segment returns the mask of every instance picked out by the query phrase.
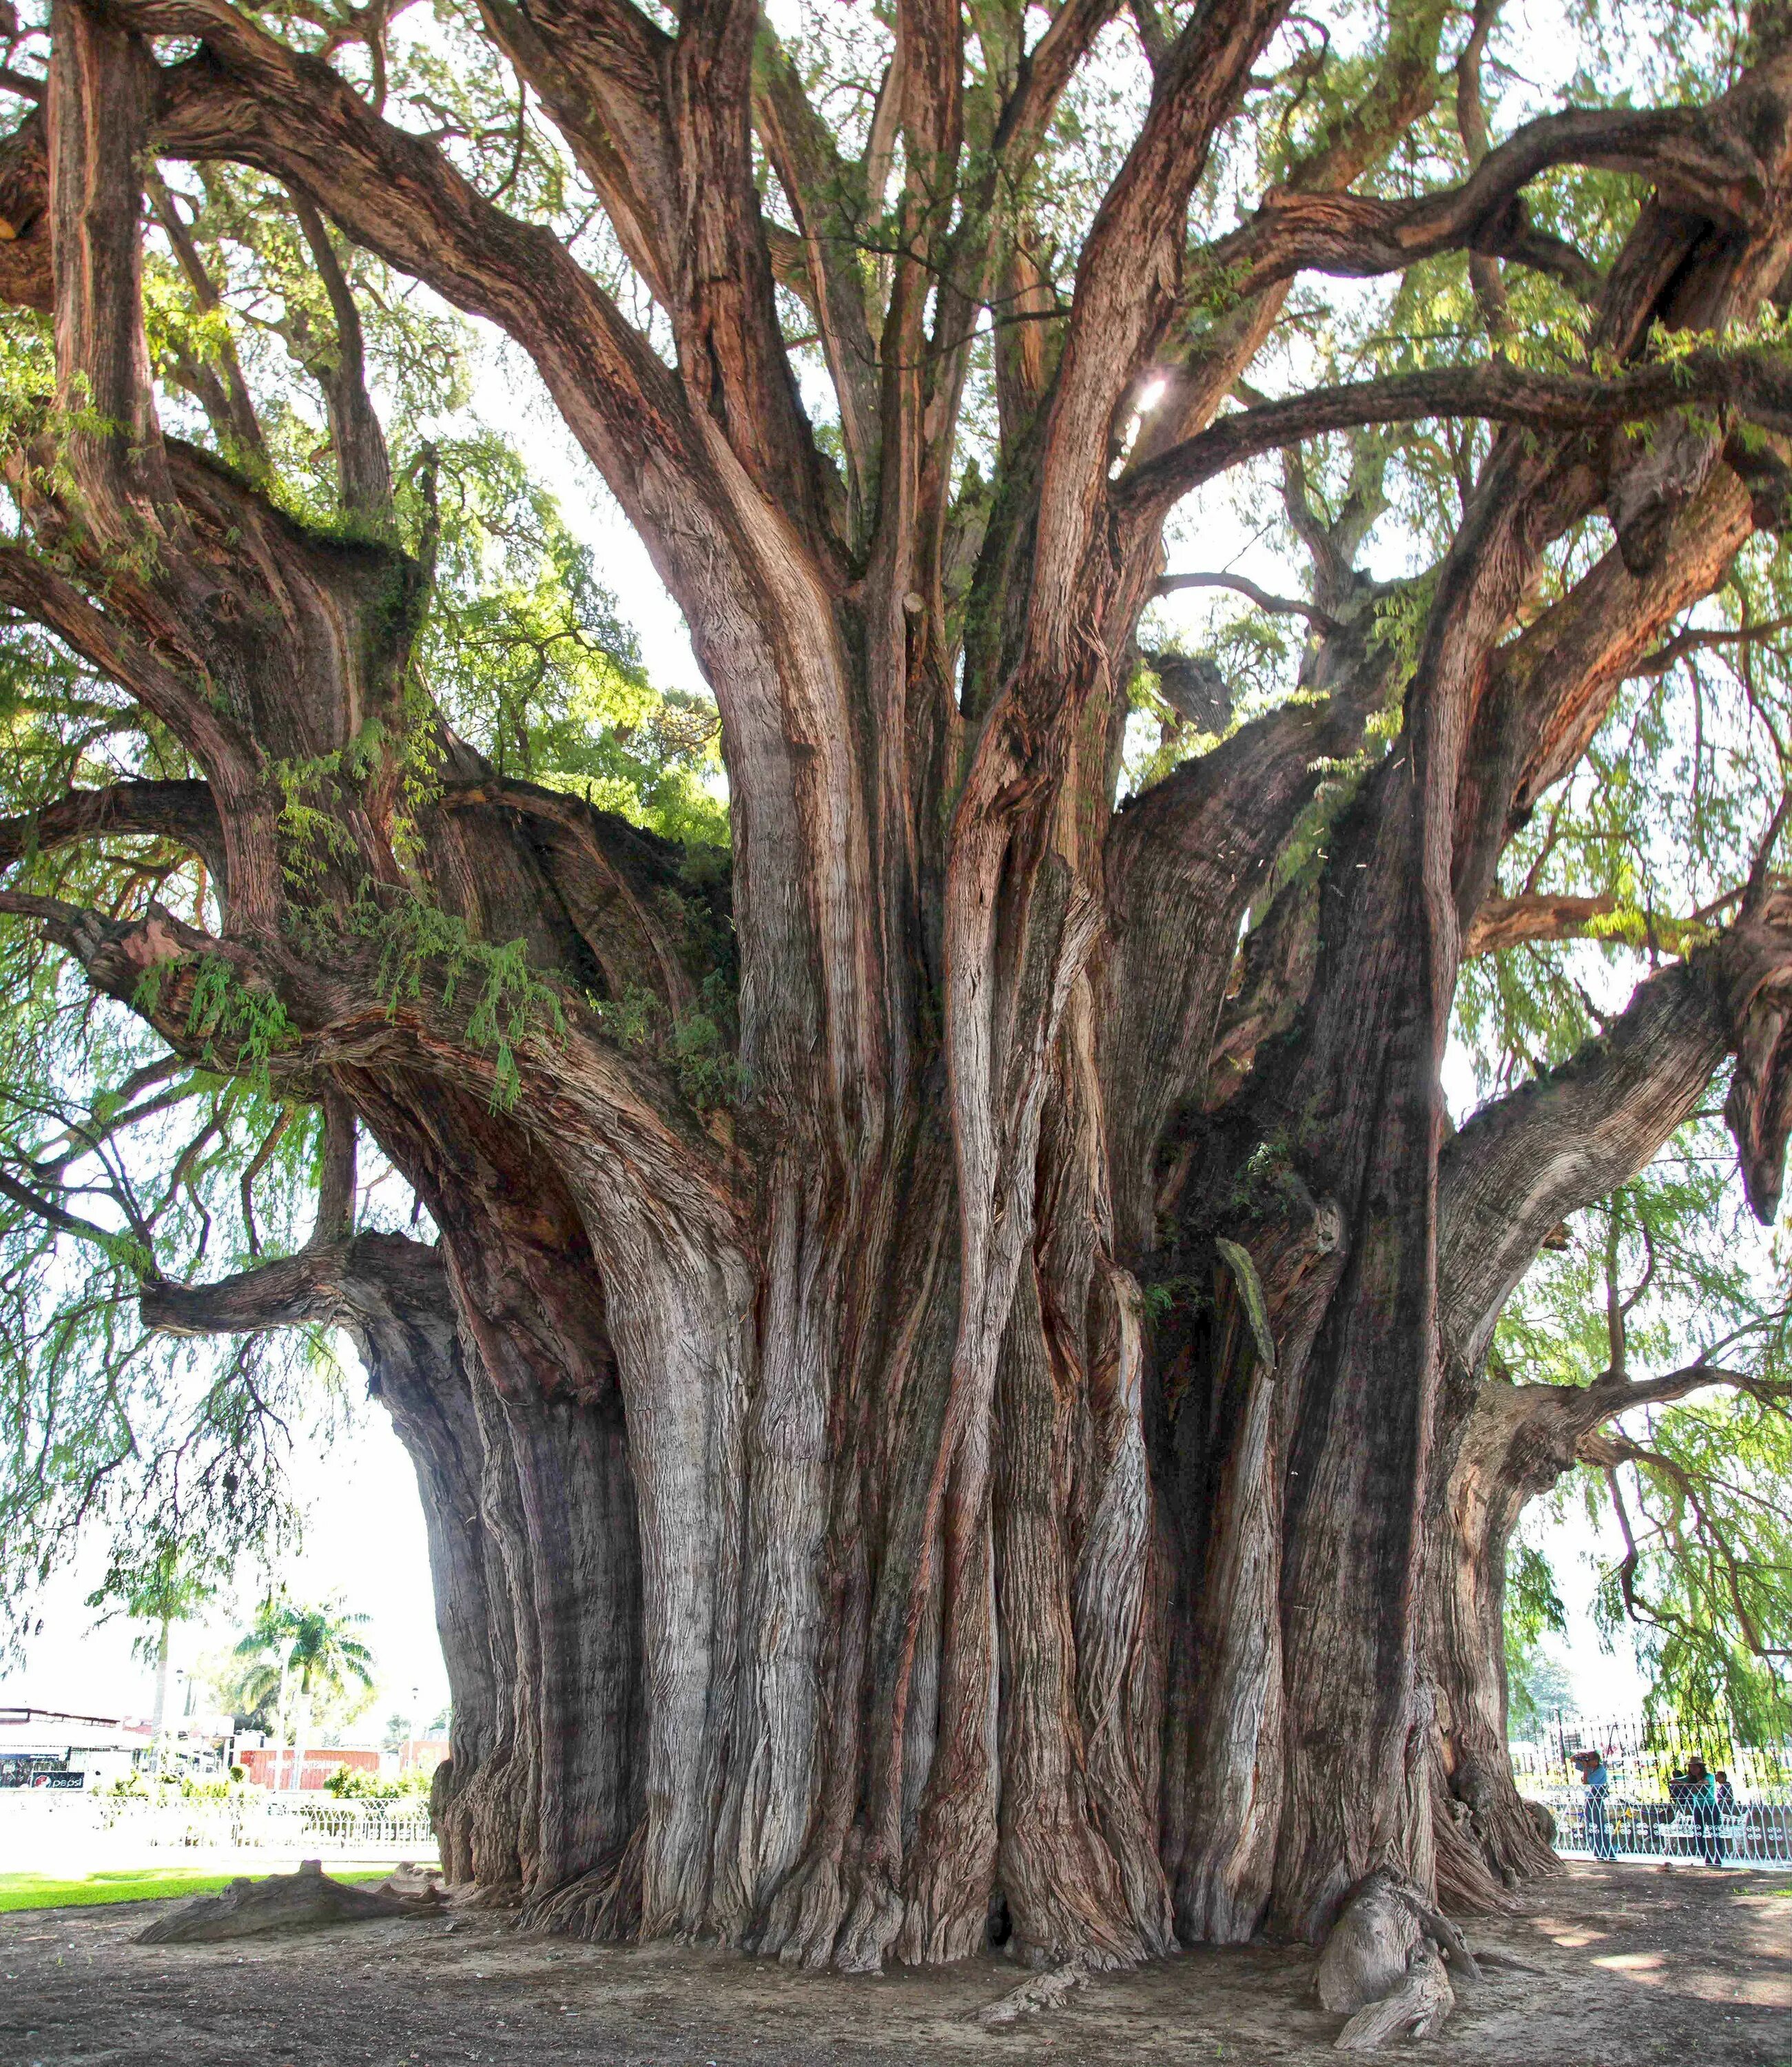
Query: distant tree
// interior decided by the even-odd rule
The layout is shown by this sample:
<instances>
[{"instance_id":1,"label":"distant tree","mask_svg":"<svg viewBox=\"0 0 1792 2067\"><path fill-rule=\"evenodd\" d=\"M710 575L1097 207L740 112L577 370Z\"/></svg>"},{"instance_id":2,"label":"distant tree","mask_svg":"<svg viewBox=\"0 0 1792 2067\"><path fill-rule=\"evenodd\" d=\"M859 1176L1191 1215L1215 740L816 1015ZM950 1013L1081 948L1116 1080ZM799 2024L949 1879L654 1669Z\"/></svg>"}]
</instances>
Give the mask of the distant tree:
<instances>
[{"instance_id":1,"label":"distant tree","mask_svg":"<svg viewBox=\"0 0 1792 2067\"><path fill-rule=\"evenodd\" d=\"M1573 1690L1566 1668L1548 1648L1549 1638L1566 1634L1566 1618L1547 1560L1531 1545L1515 1543L1508 1560L1504 1628L1509 1736L1521 1738L1531 1737L1555 1710L1572 1706Z\"/></svg>"},{"instance_id":2,"label":"distant tree","mask_svg":"<svg viewBox=\"0 0 1792 2067\"><path fill-rule=\"evenodd\" d=\"M133 1643L133 1654L155 1669L152 1771L160 1773L165 1760L173 1627L196 1618L214 1600L229 1571L203 1544L179 1538L157 1537L146 1545L116 1545L102 1584L87 1596L87 1606L100 1610L102 1621L118 1613L148 1626Z\"/></svg>"},{"instance_id":3,"label":"distant tree","mask_svg":"<svg viewBox=\"0 0 1792 2067\"><path fill-rule=\"evenodd\" d=\"M375 1687L372 1653L352 1631L367 1622L366 1615L347 1612L337 1595L317 1606L302 1606L278 1597L268 1599L259 1608L254 1624L235 1648L246 1666L241 1685L244 1695L260 1706L278 1698L284 1683L293 1693L292 1721L295 1752L302 1752L319 1699L341 1704L353 1714L356 1694L369 1698Z\"/></svg>"}]
</instances>

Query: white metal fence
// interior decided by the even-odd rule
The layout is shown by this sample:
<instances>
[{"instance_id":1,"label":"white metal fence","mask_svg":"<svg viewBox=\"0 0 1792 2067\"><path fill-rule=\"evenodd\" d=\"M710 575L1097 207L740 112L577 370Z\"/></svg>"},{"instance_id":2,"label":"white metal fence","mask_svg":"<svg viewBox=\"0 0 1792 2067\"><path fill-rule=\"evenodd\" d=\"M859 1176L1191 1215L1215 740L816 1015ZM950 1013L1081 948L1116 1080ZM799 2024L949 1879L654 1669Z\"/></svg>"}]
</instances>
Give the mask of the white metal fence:
<instances>
[{"instance_id":1,"label":"white metal fence","mask_svg":"<svg viewBox=\"0 0 1792 2067\"><path fill-rule=\"evenodd\" d=\"M110 1795L18 1789L0 1793L0 1857L52 1856L59 1838L83 1847L103 1840L120 1849L303 1851L412 1857L429 1857L435 1848L426 1806L415 1801L390 1804L277 1795L258 1789L234 1789L225 1798L181 1795L167 1789L144 1794Z\"/></svg>"},{"instance_id":2,"label":"white metal fence","mask_svg":"<svg viewBox=\"0 0 1792 2067\"><path fill-rule=\"evenodd\" d=\"M1670 1802L1637 1799L1609 1791L1603 1801L1594 1801L1583 1788L1573 1793L1554 1790L1531 1797L1545 1801L1556 1819L1555 1850L1564 1855L1607 1859L1678 1860L1713 1865L1792 1866L1792 1807L1782 1803L1753 1803L1737 1815L1704 1815L1676 1810Z\"/></svg>"},{"instance_id":3,"label":"white metal fence","mask_svg":"<svg viewBox=\"0 0 1792 2067\"><path fill-rule=\"evenodd\" d=\"M1721 1724L1680 1726L1637 1717L1596 1720L1559 1712L1535 1740L1510 1746L1512 1764L1521 1795L1547 1805L1556 1821L1554 1849L1565 1856L1760 1866L1792 1866L1792 1744L1744 1743ZM1692 1757L1702 1759L1709 1774L1724 1777L1714 1805L1694 1803L1679 1783ZM1602 1791L1587 1790L1574 1758L1585 1751L1596 1751L1604 1762L1609 1785Z\"/></svg>"}]
</instances>

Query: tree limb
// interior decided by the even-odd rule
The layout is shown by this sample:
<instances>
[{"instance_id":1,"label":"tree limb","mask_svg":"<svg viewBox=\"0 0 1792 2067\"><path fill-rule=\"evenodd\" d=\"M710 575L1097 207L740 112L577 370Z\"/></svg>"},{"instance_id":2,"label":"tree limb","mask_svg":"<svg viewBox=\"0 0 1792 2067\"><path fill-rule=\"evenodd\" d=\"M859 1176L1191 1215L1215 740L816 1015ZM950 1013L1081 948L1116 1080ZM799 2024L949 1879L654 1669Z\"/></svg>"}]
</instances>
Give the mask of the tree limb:
<instances>
[{"instance_id":1,"label":"tree limb","mask_svg":"<svg viewBox=\"0 0 1792 2067\"><path fill-rule=\"evenodd\" d=\"M1222 588L1241 594L1261 609L1272 615L1302 616L1321 632L1335 629L1337 621L1315 604L1272 595L1245 577L1226 573L1187 572L1160 575L1153 586L1153 595L1159 596L1195 589Z\"/></svg>"},{"instance_id":2,"label":"tree limb","mask_svg":"<svg viewBox=\"0 0 1792 2067\"><path fill-rule=\"evenodd\" d=\"M665 94L665 71L673 39L628 0L595 0L563 22L547 9L530 12L506 0L482 0L480 18L518 75L536 93L600 199L627 255L663 307L672 307L679 216L676 164Z\"/></svg>"},{"instance_id":3,"label":"tree limb","mask_svg":"<svg viewBox=\"0 0 1792 2067\"><path fill-rule=\"evenodd\" d=\"M1616 899L1610 895L1578 896L1545 893L1530 893L1513 897L1492 897L1483 902L1465 934L1462 951L1465 958L1504 951L1517 945L1560 941L1585 937L1595 931L1598 921L1617 910Z\"/></svg>"},{"instance_id":4,"label":"tree limb","mask_svg":"<svg viewBox=\"0 0 1792 2067\"><path fill-rule=\"evenodd\" d=\"M207 365L193 368L200 399L228 453L234 447L244 463L270 465L262 429L238 355L226 331L218 350L221 377ZM159 175L151 175L145 183L151 204L203 315L217 315L224 306L178 205Z\"/></svg>"},{"instance_id":5,"label":"tree limb","mask_svg":"<svg viewBox=\"0 0 1792 2067\"><path fill-rule=\"evenodd\" d=\"M1126 473L1117 492L1132 506L1164 512L1184 494L1249 458L1327 432L1435 416L1473 416L1547 432L1601 429L1700 404L1711 409L1729 405L1770 429L1792 428L1792 386L1778 355L1750 350L1729 353L1704 347L1670 363L1650 364L1615 376L1525 372L1501 359L1470 368L1441 368L1318 390L1237 412Z\"/></svg>"},{"instance_id":6,"label":"tree limb","mask_svg":"<svg viewBox=\"0 0 1792 2067\"><path fill-rule=\"evenodd\" d=\"M1252 220L1208 248L1202 270L1242 298L1305 269L1354 278L1398 270L1442 252L1466 248L1489 257L1506 257L1552 273L1584 300L1593 298L1602 282L1596 270L1572 247L1532 228L1518 199L1523 187L1554 166L1571 163L1650 179L1678 204L1721 224L1754 220L1762 187L1758 162L1728 127L1721 127L1705 109L1566 110L1526 124L1487 154L1461 186L1414 201L1288 189L1269 196Z\"/></svg>"},{"instance_id":7,"label":"tree limb","mask_svg":"<svg viewBox=\"0 0 1792 2067\"><path fill-rule=\"evenodd\" d=\"M68 580L35 555L16 545L0 542L0 599L45 625L97 669L126 691L169 730L213 778L214 787L240 795L258 784L260 756L237 724L218 709L200 684L184 680L114 617L99 610Z\"/></svg>"},{"instance_id":8,"label":"tree limb","mask_svg":"<svg viewBox=\"0 0 1792 2067\"><path fill-rule=\"evenodd\" d=\"M754 111L758 132L800 228L807 299L815 318L839 406L842 441L848 465L849 487L863 504L877 472L879 386L876 351L856 246L869 205L859 174L839 156L831 134L811 106L792 63L769 29L762 29L755 75Z\"/></svg>"},{"instance_id":9,"label":"tree limb","mask_svg":"<svg viewBox=\"0 0 1792 2067\"><path fill-rule=\"evenodd\" d=\"M181 1285L159 1277L145 1283L140 1297L140 1314L146 1328L177 1334L265 1332L297 1326L355 1326L371 1312L399 1306L437 1305L451 1326L452 1310L445 1270L439 1251L400 1235L368 1233L307 1247L295 1256L277 1259L206 1285Z\"/></svg>"},{"instance_id":10,"label":"tree limb","mask_svg":"<svg viewBox=\"0 0 1792 2067\"><path fill-rule=\"evenodd\" d=\"M1146 121L1103 201L1083 250L1042 457L1029 646L1040 676L1063 680L1073 640L1068 620L1107 462L1116 409L1174 311L1180 280L1189 195L1206 164L1215 134L1237 108L1254 63L1286 12L1285 0L1243 0L1237 6L1197 7L1160 68Z\"/></svg>"},{"instance_id":11,"label":"tree limb","mask_svg":"<svg viewBox=\"0 0 1792 2067\"><path fill-rule=\"evenodd\" d=\"M310 355L310 369L323 389L338 472L339 501L343 510L377 518L389 515L392 497L390 465L384 433L366 388L364 334L355 298L323 222L309 201L301 196L295 198L295 213L330 301L336 328L335 347Z\"/></svg>"},{"instance_id":12,"label":"tree limb","mask_svg":"<svg viewBox=\"0 0 1792 2067\"><path fill-rule=\"evenodd\" d=\"M1640 1170L1692 1111L1726 1052L1749 1038L1753 1016L1766 1012L1770 1086L1783 1082L1779 999L1792 948L1782 907L1778 905L1756 923L1737 922L1717 942L1645 981L1607 1031L1561 1066L1476 1113L1445 1145L1439 1161L1437 1227L1440 1327L1469 1368L1477 1362L1502 1306L1553 1228ZM1751 1127L1748 1097L1731 1119L1753 1186L1764 1185L1784 1150L1783 1113L1770 1090L1767 1117Z\"/></svg>"},{"instance_id":13,"label":"tree limb","mask_svg":"<svg viewBox=\"0 0 1792 2067\"><path fill-rule=\"evenodd\" d=\"M200 855L214 874L221 874L225 863L221 834L209 786L199 781L150 782L147 780L71 791L29 815L0 821L0 871L11 867L30 853L84 839L120 835L175 840Z\"/></svg>"}]
</instances>

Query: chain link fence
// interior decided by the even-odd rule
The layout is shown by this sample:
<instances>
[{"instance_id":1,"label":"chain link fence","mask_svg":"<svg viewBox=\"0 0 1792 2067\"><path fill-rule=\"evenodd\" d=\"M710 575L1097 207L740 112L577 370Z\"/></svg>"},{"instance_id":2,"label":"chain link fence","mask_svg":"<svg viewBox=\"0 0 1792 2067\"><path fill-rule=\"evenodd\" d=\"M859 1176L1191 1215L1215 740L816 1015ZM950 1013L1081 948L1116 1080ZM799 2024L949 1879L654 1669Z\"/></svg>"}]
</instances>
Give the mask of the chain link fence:
<instances>
[{"instance_id":1,"label":"chain link fence","mask_svg":"<svg viewBox=\"0 0 1792 2067\"><path fill-rule=\"evenodd\" d=\"M1511 1760L1520 1794L1546 1807L1555 1821L1554 1849L1564 1856L1747 1866L1792 1866L1792 1744L1751 1744L1721 1724L1689 1725L1636 1717L1599 1720L1558 1712L1535 1740L1511 1745ZM1715 1783L1715 1801L1709 1806L1692 1801L1680 1784L1692 1756L1701 1758ZM1603 1791L1587 1789L1574 1756L1589 1751L1600 1754L1609 1782Z\"/></svg>"}]
</instances>

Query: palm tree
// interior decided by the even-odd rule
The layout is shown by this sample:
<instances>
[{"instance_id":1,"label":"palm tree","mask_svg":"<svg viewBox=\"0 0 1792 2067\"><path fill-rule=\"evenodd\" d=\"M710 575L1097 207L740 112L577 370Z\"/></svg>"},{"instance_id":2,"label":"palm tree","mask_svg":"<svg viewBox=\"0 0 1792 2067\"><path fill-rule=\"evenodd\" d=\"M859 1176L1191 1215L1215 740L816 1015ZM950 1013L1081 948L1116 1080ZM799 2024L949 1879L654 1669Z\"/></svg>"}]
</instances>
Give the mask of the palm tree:
<instances>
[{"instance_id":1,"label":"palm tree","mask_svg":"<svg viewBox=\"0 0 1792 2067\"><path fill-rule=\"evenodd\" d=\"M346 1612L338 1594L321 1603L306 1606L272 1596L262 1603L252 1627L235 1647L236 1655L247 1662L240 1683L245 1698L259 1706L276 1695L283 1713L290 1686L296 1679L298 1695L291 1787L298 1788L306 1739L315 1697L347 1698L353 1691L371 1691L375 1683L372 1651L351 1632L368 1622L366 1615Z\"/></svg>"},{"instance_id":2,"label":"palm tree","mask_svg":"<svg viewBox=\"0 0 1792 2067\"><path fill-rule=\"evenodd\" d=\"M173 1626L197 1618L215 1597L226 1568L203 1546L185 1538L158 1537L132 1552L116 1549L102 1585L87 1597L87 1606L104 1610L102 1622L117 1612L151 1626L132 1643L134 1654L156 1670L151 1772L159 1777L165 1763L169 1720L167 1712Z\"/></svg>"}]
</instances>

